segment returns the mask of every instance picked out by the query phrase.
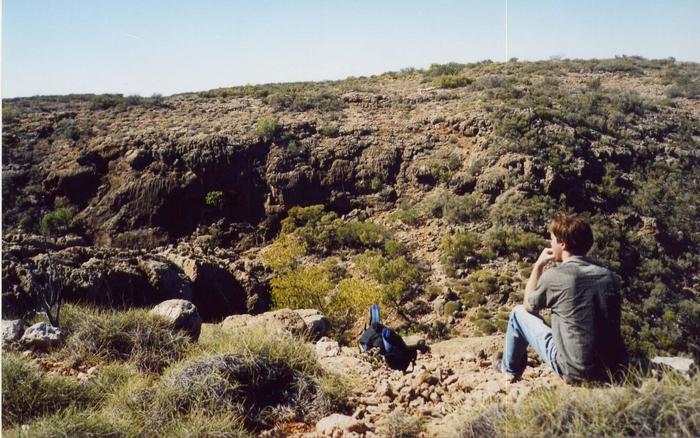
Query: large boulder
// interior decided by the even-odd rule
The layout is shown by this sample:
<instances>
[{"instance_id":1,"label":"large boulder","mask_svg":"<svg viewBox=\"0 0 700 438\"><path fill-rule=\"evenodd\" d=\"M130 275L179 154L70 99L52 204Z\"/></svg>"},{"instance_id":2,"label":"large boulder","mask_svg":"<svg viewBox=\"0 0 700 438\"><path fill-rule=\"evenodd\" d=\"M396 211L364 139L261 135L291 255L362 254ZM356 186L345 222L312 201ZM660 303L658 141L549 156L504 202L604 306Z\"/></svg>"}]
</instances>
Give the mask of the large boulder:
<instances>
[{"instance_id":1,"label":"large boulder","mask_svg":"<svg viewBox=\"0 0 700 438\"><path fill-rule=\"evenodd\" d=\"M189 301L181 299L172 299L163 302L154 307L149 313L162 316L170 320L175 328L187 332L194 340L198 340L201 330L202 320L195 305Z\"/></svg>"},{"instance_id":2,"label":"large boulder","mask_svg":"<svg viewBox=\"0 0 700 438\"><path fill-rule=\"evenodd\" d=\"M2 320L2 343L13 342L18 341L22 336L24 332L25 325L23 320L18 319L16 320Z\"/></svg>"},{"instance_id":3,"label":"large boulder","mask_svg":"<svg viewBox=\"0 0 700 438\"><path fill-rule=\"evenodd\" d=\"M254 316L248 315L232 315L226 318L222 323L222 328L229 330L237 330L250 327L263 327L267 330L282 330L298 337L307 335L307 327L304 321L296 311L289 309L281 309Z\"/></svg>"},{"instance_id":4,"label":"large boulder","mask_svg":"<svg viewBox=\"0 0 700 438\"><path fill-rule=\"evenodd\" d=\"M695 364L693 359L680 357L662 357L658 356L651 359L651 362L655 367L663 369L669 369L679 373L686 378L692 377L697 371L697 367Z\"/></svg>"},{"instance_id":5,"label":"large boulder","mask_svg":"<svg viewBox=\"0 0 700 438\"><path fill-rule=\"evenodd\" d=\"M64 334L62 330L45 322L41 322L28 327L19 341L24 345L33 349L42 350L48 350L62 343L64 339Z\"/></svg>"},{"instance_id":6,"label":"large boulder","mask_svg":"<svg viewBox=\"0 0 700 438\"><path fill-rule=\"evenodd\" d=\"M301 317L305 324L309 334L314 340L318 340L325 336L329 335L332 327L331 324L330 319L318 310L314 309L298 309L294 311Z\"/></svg>"}]
</instances>

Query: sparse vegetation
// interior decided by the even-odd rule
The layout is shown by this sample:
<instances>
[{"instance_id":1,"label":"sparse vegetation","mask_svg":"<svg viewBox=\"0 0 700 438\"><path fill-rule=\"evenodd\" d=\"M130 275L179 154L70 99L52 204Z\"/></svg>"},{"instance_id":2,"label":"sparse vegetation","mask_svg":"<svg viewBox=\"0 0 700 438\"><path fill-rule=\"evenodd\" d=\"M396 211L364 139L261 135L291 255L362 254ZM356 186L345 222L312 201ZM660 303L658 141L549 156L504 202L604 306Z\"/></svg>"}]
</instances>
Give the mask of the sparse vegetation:
<instances>
[{"instance_id":1,"label":"sparse vegetation","mask_svg":"<svg viewBox=\"0 0 700 438\"><path fill-rule=\"evenodd\" d=\"M535 437L567 436L694 436L700 433L700 422L696 413L700 407L700 378L696 377L688 382L677 376L667 375L660 380L648 379L641 385L635 382L639 378L633 378L623 387L582 388L563 386L536 389L525 397L516 410L512 405L493 403L487 404L471 415L459 427L459 437L472 437L530 436Z\"/></svg>"}]
</instances>

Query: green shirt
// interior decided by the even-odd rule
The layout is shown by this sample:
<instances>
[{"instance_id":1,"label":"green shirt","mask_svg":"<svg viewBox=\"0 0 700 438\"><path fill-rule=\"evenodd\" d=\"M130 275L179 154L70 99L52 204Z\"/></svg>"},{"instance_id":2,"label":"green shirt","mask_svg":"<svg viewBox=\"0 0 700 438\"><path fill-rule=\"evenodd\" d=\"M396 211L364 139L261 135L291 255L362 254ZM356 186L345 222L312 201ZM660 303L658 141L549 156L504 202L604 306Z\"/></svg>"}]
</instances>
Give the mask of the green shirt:
<instances>
[{"instance_id":1,"label":"green shirt","mask_svg":"<svg viewBox=\"0 0 700 438\"><path fill-rule=\"evenodd\" d=\"M547 307L552 309L552 332L557 350L556 363L564 375L581 379L603 378L607 370L613 368L623 361L626 356L626 352L620 331L621 304L620 283L618 277L608 269L597 265L587 258L574 256L558 266L543 272L534 291L527 294L529 307L534 311Z\"/></svg>"}]
</instances>

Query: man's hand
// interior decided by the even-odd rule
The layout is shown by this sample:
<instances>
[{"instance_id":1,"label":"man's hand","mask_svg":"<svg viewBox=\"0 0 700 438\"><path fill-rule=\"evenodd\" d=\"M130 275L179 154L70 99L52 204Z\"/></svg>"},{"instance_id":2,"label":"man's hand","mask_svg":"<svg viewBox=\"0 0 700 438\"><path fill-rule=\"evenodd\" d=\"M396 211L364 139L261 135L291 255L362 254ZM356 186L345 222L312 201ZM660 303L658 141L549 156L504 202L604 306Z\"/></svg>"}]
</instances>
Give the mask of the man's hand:
<instances>
[{"instance_id":1,"label":"man's hand","mask_svg":"<svg viewBox=\"0 0 700 438\"><path fill-rule=\"evenodd\" d=\"M535 263L535 267L540 269L544 267L548 262L553 261L555 257L554 252L551 248L547 248L542 251L537 260Z\"/></svg>"},{"instance_id":2,"label":"man's hand","mask_svg":"<svg viewBox=\"0 0 700 438\"><path fill-rule=\"evenodd\" d=\"M539 279L547 263L555 259L554 252L550 247L543 250L534 264L532 271L525 288L524 299L524 306L529 312L533 311L527 298L529 292L533 291L536 287Z\"/></svg>"}]
</instances>

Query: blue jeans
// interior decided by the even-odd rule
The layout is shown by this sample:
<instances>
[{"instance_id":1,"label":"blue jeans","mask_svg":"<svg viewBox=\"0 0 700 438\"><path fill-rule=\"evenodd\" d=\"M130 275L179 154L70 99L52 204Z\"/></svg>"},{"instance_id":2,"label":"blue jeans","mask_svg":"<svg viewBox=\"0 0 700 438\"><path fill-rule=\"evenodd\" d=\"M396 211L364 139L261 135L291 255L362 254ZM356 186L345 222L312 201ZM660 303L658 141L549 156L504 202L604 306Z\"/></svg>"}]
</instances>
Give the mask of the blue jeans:
<instances>
[{"instance_id":1,"label":"blue jeans","mask_svg":"<svg viewBox=\"0 0 700 438\"><path fill-rule=\"evenodd\" d=\"M552 334L552 330L540 317L528 312L523 305L517 305L510 314L506 336L502 365L502 370L511 374L518 376L522 375L527 365L527 345L531 345L538 354L560 378L561 374L556 364L557 349Z\"/></svg>"}]
</instances>

